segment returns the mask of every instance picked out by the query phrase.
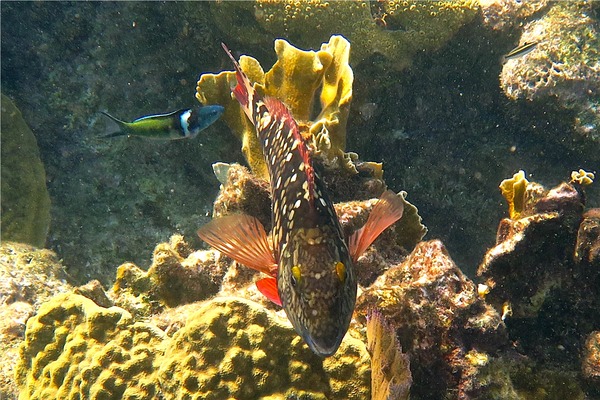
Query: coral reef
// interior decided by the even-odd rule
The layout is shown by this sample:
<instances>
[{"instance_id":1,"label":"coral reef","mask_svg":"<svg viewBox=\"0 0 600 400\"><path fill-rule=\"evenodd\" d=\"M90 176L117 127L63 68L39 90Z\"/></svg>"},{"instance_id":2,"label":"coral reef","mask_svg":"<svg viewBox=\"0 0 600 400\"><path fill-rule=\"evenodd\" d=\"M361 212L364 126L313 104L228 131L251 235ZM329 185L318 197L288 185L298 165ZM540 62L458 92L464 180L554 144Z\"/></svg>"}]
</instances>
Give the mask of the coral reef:
<instances>
[{"instance_id":1,"label":"coral reef","mask_svg":"<svg viewBox=\"0 0 600 400\"><path fill-rule=\"evenodd\" d=\"M532 187L536 188L535 193L525 205L518 219L504 219L500 222L496 246L489 250L479 268L478 273L489 290L484 299L498 309L510 307L513 315L505 314L509 336L519 352L527 355L529 363L560 364L564 374L562 378L557 374L556 378L572 388L573 398L583 398L582 387L588 394L600 392L597 380L590 375L587 379L587 387L581 386L576 373L582 368L586 371L590 371L590 347L581 348L587 338L593 338L592 332L597 330L600 325L600 319L597 312L600 306L600 297L597 289L600 284L600 266L597 256L599 230L597 209L584 210L585 201L584 186L576 183L563 183L548 191L536 183L529 183L526 192ZM553 384L547 383L549 389Z\"/></svg>"},{"instance_id":2,"label":"coral reef","mask_svg":"<svg viewBox=\"0 0 600 400\"><path fill-rule=\"evenodd\" d=\"M583 219L579 227L575 248L574 257L576 262L587 268L600 268L600 208L595 208L586 211L582 217Z\"/></svg>"},{"instance_id":3,"label":"coral reef","mask_svg":"<svg viewBox=\"0 0 600 400\"><path fill-rule=\"evenodd\" d=\"M600 82L597 78L600 74L600 39L598 23L594 17L593 2L552 2L551 6L542 17L527 24L524 29L520 42L537 42L536 49L526 56L509 60L505 63L500 78L502 88L509 98L534 100L556 98L562 107L576 111L578 130L584 137L597 145L600 141L598 130L600 123L600 101L598 97L600 90Z\"/></svg>"},{"instance_id":4,"label":"coral reef","mask_svg":"<svg viewBox=\"0 0 600 400\"><path fill-rule=\"evenodd\" d=\"M600 331L590 332L587 338L583 350L582 361L582 371L584 378L593 389L595 394L596 395L600 395Z\"/></svg>"},{"instance_id":5,"label":"coral reef","mask_svg":"<svg viewBox=\"0 0 600 400\"><path fill-rule=\"evenodd\" d=\"M457 392L458 398L466 398L477 386L475 382L476 370L486 363L473 362L488 357L491 353L507 343L506 333L499 314L479 297L474 284L455 265L441 242L435 240L419 243L404 262L389 269L359 296L357 303L357 314L362 320L369 309L376 308L395 330L403 349L410 356L413 381L410 397L421 398L438 398L448 391Z\"/></svg>"},{"instance_id":6,"label":"coral reef","mask_svg":"<svg viewBox=\"0 0 600 400\"><path fill-rule=\"evenodd\" d=\"M30 244L40 247L44 246L50 223L50 199L46 186L46 176L35 137L23 118L20 111L8 97L1 94L1 133L2 137L1 156L1 212L2 216L1 235L2 240L16 241Z\"/></svg>"},{"instance_id":7,"label":"coral reef","mask_svg":"<svg viewBox=\"0 0 600 400\"><path fill-rule=\"evenodd\" d=\"M128 312L117 307L103 308L81 295L66 293L56 297L41 306L38 313L27 322L26 337L20 348L20 358L15 370L16 381L20 388L20 399L73 398L102 399L110 398L133 399L151 399L157 396L159 389L156 377L161 357L161 343L165 334L152 325L135 321Z\"/></svg>"},{"instance_id":8,"label":"coral reef","mask_svg":"<svg viewBox=\"0 0 600 400\"><path fill-rule=\"evenodd\" d=\"M345 398L358 400L369 397L370 362L365 346L358 338L346 337L337 355L324 360L314 355L295 334L290 324L258 304L243 299L219 298L183 306L162 319L162 326L170 319L169 329L179 323L171 337L152 323L140 322L125 310L118 307L103 308L84 296L67 292L52 299L41 307L37 315L28 321L26 337L20 348L20 359L16 369L16 379L23 399L51 398L114 398L133 399L226 398L239 399L272 396L277 399L296 395L308 399ZM162 318L156 315L154 321Z\"/></svg>"},{"instance_id":9,"label":"coral reef","mask_svg":"<svg viewBox=\"0 0 600 400\"><path fill-rule=\"evenodd\" d=\"M584 207L582 195L571 185L564 183L550 191L546 191L538 185L529 184L528 188L535 187L540 197L535 197L525 205L517 216L502 220L498 229L496 246L488 251L478 271L478 275L484 279L486 284L491 290L485 299L498 308L506 302L510 302L515 317L529 317L536 315L551 290L565 284L564 280L573 273L569 267L568 261L573 257L576 233L580 224ZM525 189L519 192L525 197ZM545 239L553 237L551 241Z\"/></svg>"},{"instance_id":10,"label":"coral reef","mask_svg":"<svg viewBox=\"0 0 600 400\"><path fill-rule=\"evenodd\" d=\"M275 51L277 55L277 61L269 71L265 73L257 60L247 56L240 58L240 66L254 84L255 89L261 94L278 98L288 106L295 119L299 122L302 134L312 139L318 153L331 162L338 160L347 164L351 163L350 157L344 154L346 135L346 126L352 94L353 74L348 62L350 43L341 36L332 36L328 43L324 43L319 51L304 51L296 48L283 39L275 40ZM197 85L197 99L204 104L220 104L225 106L224 120L242 142L242 150L254 174L264 179L268 179L261 147L256 136L255 129L242 111L237 101L231 98L230 88L235 79L234 72L222 72L218 74L202 74ZM313 121L309 121L313 109L313 100L317 94L320 100L320 115Z\"/></svg>"},{"instance_id":11,"label":"coral reef","mask_svg":"<svg viewBox=\"0 0 600 400\"><path fill-rule=\"evenodd\" d=\"M163 390L166 398L179 398L183 397L212 399L233 398L239 399L269 396L276 398L288 398L292 396L310 399L340 398L349 399L363 399L369 397L369 358L363 343L350 337L346 337L339 352L331 358L322 359L312 353L295 334L289 323L250 301L232 298L217 298L203 304L189 317L186 325L176 332L167 350L159 372Z\"/></svg>"},{"instance_id":12,"label":"coral reef","mask_svg":"<svg viewBox=\"0 0 600 400\"><path fill-rule=\"evenodd\" d=\"M478 6L476 1L436 1L432 2L410 1L371 2L365 1L340 2L315 0L304 2L276 2L259 0L253 3L231 3L223 2L211 4L211 10L216 23L224 33L234 40L244 43L263 44L272 37L286 37L302 46L313 47L326 40L332 34L341 34L353 43L352 63L358 63L375 54L383 55L388 61L385 65L392 68L401 69L410 65L413 57L419 52L436 50L445 43L465 24L475 17ZM240 21L239 15L246 16Z\"/></svg>"},{"instance_id":13,"label":"coral reef","mask_svg":"<svg viewBox=\"0 0 600 400\"><path fill-rule=\"evenodd\" d=\"M117 270L116 280L110 294L116 304L126 309L134 315L149 316L157 313L166 307L173 307L206 299L218 292L229 263L220 257L215 250L192 252L181 235L174 235L168 243L162 243L157 245L154 251L153 262L148 271L144 271L132 263L122 264Z\"/></svg>"}]
</instances>

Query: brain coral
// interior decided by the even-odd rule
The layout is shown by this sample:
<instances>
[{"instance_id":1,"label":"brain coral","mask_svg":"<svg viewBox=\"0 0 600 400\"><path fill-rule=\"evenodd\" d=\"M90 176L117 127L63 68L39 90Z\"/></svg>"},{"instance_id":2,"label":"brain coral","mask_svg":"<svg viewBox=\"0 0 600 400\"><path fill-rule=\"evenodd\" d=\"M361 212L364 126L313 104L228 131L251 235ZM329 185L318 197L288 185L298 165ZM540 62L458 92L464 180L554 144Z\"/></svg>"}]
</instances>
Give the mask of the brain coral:
<instances>
[{"instance_id":1,"label":"brain coral","mask_svg":"<svg viewBox=\"0 0 600 400\"><path fill-rule=\"evenodd\" d=\"M134 316L119 307L104 308L82 295L69 293L57 296L41 307L37 315L28 320L25 340L21 346L15 375L22 399L203 399L299 398L308 399L364 399L370 396L370 359L364 344L360 340L347 336L335 356L323 360L312 353L303 343L286 320L252 301L228 297L221 297L172 309L163 322L170 320L169 330L176 331L171 337L152 323L138 322Z\"/></svg>"},{"instance_id":2,"label":"brain coral","mask_svg":"<svg viewBox=\"0 0 600 400\"><path fill-rule=\"evenodd\" d=\"M174 335L160 369L161 385L167 398L216 399L287 398L324 399L330 398L357 399L369 398L370 360L363 343L347 336L337 354L324 360L312 353L295 333L288 322L275 316L257 304L247 300L230 298L217 298L203 304L197 311L189 316L187 324Z\"/></svg>"},{"instance_id":3,"label":"brain coral","mask_svg":"<svg viewBox=\"0 0 600 400\"><path fill-rule=\"evenodd\" d=\"M134 321L128 312L117 307L105 308L98 306L91 299L72 293L57 296L42 306L37 315L28 320L25 340L20 348L20 359L15 372L17 383L20 387L20 399L148 399L155 398L158 390L157 381L155 377L161 353L160 346L163 336L163 332L149 324Z\"/></svg>"}]
</instances>

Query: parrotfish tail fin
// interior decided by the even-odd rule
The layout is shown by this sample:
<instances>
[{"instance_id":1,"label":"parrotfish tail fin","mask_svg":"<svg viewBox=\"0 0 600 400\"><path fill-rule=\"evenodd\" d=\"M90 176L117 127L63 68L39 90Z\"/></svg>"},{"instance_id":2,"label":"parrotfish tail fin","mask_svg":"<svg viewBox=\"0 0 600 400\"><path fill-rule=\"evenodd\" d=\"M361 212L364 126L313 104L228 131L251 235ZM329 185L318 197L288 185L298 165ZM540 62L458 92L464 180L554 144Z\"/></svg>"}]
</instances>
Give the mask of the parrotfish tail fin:
<instances>
[{"instance_id":1,"label":"parrotfish tail fin","mask_svg":"<svg viewBox=\"0 0 600 400\"><path fill-rule=\"evenodd\" d=\"M388 190L382 194L377 203L372 210L365 225L351 236L349 240L349 248L351 259L355 262L382 232L401 218L403 213L404 203L400 197L390 190Z\"/></svg>"},{"instance_id":2,"label":"parrotfish tail fin","mask_svg":"<svg viewBox=\"0 0 600 400\"><path fill-rule=\"evenodd\" d=\"M240 214L218 218L213 220L198 230L199 237L211 246L236 261L251 268L272 276L276 275L277 267L264 228L258 219L245 215Z\"/></svg>"},{"instance_id":3,"label":"parrotfish tail fin","mask_svg":"<svg viewBox=\"0 0 600 400\"><path fill-rule=\"evenodd\" d=\"M110 119L114 122L122 129L126 124L126 122L119 119L103 111L99 112L104 115ZM103 136L101 137L105 138L109 138L123 136L128 135L122 130L118 131L116 131Z\"/></svg>"},{"instance_id":4,"label":"parrotfish tail fin","mask_svg":"<svg viewBox=\"0 0 600 400\"><path fill-rule=\"evenodd\" d=\"M249 79L241 69L240 66L224 43L222 43L222 47L233 62L236 73L237 85L232 90L235 96L248 118L254 123L252 107L254 94L254 89Z\"/></svg>"},{"instance_id":5,"label":"parrotfish tail fin","mask_svg":"<svg viewBox=\"0 0 600 400\"><path fill-rule=\"evenodd\" d=\"M282 302L279 296L276 279L272 277L264 278L257 281L256 285L259 291L272 302L282 307Z\"/></svg>"}]
</instances>

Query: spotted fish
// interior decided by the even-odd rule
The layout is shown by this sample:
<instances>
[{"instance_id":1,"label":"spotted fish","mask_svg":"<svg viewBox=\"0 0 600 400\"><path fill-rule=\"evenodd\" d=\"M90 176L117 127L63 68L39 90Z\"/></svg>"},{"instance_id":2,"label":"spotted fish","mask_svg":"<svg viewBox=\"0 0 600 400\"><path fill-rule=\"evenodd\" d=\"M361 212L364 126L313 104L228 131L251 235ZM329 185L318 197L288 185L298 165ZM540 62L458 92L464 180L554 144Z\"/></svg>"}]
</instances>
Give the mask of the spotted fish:
<instances>
[{"instance_id":1,"label":"spotted fish","mask_svg":"<svg viewBox=\"0 0 600 400\"><path fill-rule=\"evenodd\" d=\"M346 241L342 232L339 221L322 179L314 167L309 147L299 130L298 125L285 105L276 98L259 96L225 45L222 45L235 65L237 84L232 91L245 113L255 126L268 169L272 196L272 241L274 249L271 248L264 228L256 218L245 215L232 215L213 220L198 231L199 236L210 245L242 264L262 272L269 276L256 282L257 288L271 300L283 307L294 328L313 352L321 356L330 356L336 352L349 326L356 300L357 282L354 263L379 234L402 216L403 204L401 199L391 191L385 192L373 209L365 226Z\"/></svg>"}]
</instances>

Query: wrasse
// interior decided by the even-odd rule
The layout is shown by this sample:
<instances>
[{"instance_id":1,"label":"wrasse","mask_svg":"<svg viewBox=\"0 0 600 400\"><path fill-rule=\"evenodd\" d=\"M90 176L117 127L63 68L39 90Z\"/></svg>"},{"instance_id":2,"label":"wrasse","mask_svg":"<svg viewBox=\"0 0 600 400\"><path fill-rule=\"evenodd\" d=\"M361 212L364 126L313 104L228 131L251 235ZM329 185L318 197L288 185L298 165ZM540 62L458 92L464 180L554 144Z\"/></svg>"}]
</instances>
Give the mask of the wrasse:
<instances>
[{"instance_id":1,"label":"wrasse","mask_svg":"<svg viewBox=\"0 0 600 400\"><path fill-rule=\"evenodd\" d=\"M505 61L521 57L533 51L539 42L535 41L537 42L527 42L522 45L515 48L508 53L503 57Z\"/></svg>"},{"instance_id":2,"label":"wrasse","mask_svg":"<svg viewBox=\"0 0 600 400\"><path fill-rule=\"evenodd\" d=\"M194 138L203 130L212 124L221 116L224 111L223 107L219 105L212 105L191 109L184 109L165 114L152 115L141 117L131 122L126 122L112 116L105 112L101 112L119 125L120 130L107 135L104 137L135 136L157 139L175 139Z\"/></svg>"},{"instance_id":3,"label":"wrasse","mask_svg":"<svg viewBox=\"0 0 600 400\"><path fill-rule=\"evenodd\" d=\"M254 123L269 172L272 201L272 241L274 249L272 250L263 226L256 218L245 215L231 215L213 220L198 231L199 236L210 245L238 262L268 275L256 282L258 289L272 301L282 306L294 328L314 353L325 357L336 352L349 326L356 301L357 285L354 263L382 231L402 217L403 201L391 191L385 192L371 212L366 225L345 241L335 210L319 173L315 170L309 148L289 110L276 98L259 96L225 45L222 45L235 66L237 84L232 91L248 118Z\"/></svg>"}]
</instances>

